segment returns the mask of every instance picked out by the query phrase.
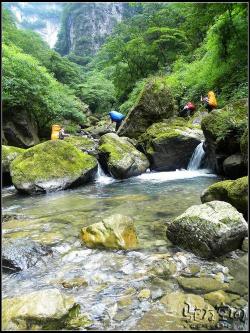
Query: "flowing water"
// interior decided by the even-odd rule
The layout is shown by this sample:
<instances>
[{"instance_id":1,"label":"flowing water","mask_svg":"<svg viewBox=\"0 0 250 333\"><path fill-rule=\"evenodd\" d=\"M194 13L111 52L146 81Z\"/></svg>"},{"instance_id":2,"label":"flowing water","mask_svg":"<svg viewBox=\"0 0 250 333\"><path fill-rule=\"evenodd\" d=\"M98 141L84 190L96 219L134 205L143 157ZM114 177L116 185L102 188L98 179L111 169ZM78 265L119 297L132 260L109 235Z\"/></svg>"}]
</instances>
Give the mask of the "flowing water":
<instances>
[{"instance_id":1,"label":"flowing water","mask_svg":"<svg viewBox=\"0 0 250 333\"><path fill-rule=\"evenodd\" d=\"M193 204L201 204L200 199L201 191L220 179L206 170L178 170L174 172L146 173L140 176L121 181L113 179L107 176L99 169L97 180L91 184L74 189L43 195L24 196L17 193L14 187L3 189L3 214L17 215L18 219L12 219L3 223L3 240L22 238L35 240L51 246L54 254L51 259L27 270L14 274L3 274L2 284L4 297L19 295L44 288L56 287L66 294L73 295L81 306L82 312L87 313L94 323L90 329L127 330L134 327L143 314L156 305L158 299L166 293L180 288L175 280L150 279L148 272L158 254L170 255L175 261L178 267L177 275L190 263L197 263L208 274L213 275L224 267L216 262L200 260L190 253L173 246L166 238L166 224ZM82 227L97 222L115 213L123 214L133 217L138 235L140 246L136 251L114 251L94 249L89 249L81 244L79 235ZM88 287L64 289L60 281L82 276L88 283ZM146 288L151 290L151 298L147 300L140 300L137 296L140 291ZM124 295L129 295L131 302L127 307L122 307L119 302Z\"/></svg>"},{"instance_id":2,"label":"flowing water","mask_svg":"<svg viewBox=\"0 0 250 333\"><path fill-rule=\"evenodd\" d=\"M203 140L196 148L194 152L188 165L187 170L198 170L201 164L202 160L205 155L205 151L203 149Z\"/></svg>"}]
</instances>

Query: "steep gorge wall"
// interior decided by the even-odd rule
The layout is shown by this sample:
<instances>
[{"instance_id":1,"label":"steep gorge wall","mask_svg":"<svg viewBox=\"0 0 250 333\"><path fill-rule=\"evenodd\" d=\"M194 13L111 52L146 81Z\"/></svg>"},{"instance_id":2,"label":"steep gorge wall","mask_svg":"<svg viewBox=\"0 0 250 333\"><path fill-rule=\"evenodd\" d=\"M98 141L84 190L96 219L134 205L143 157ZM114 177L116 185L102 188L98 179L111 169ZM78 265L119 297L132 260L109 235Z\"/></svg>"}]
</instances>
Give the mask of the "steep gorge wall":
<instances>
[{"instance_id":1,"label":"steep gorge wall","mask_svg":"<svg viewBox=\"0 0 250 333\"><path fill-rule=\"evenodd\" d=\"M122 20L131 16L138 10L127 3L111 2L106 3L83 3L67 4L64 8L61 27L57 42L55 47L58 52L63 55L66 55L72 52L77 56L88 57L95 55L108 36L111 34L115 25Z\"/></svg>"}]
</instances>

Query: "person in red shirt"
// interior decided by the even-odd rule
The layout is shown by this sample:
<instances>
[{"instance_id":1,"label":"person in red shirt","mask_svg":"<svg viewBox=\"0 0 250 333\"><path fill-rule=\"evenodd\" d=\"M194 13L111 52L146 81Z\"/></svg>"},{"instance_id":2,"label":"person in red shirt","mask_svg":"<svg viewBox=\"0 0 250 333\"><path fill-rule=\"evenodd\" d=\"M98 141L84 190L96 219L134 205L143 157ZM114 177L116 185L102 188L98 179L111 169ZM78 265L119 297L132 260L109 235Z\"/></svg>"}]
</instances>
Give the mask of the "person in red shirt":
<instances>
[{"instance_id":1,"label":"person in red shirt","mask_svg":"<svg viewBox=\"0 0 250 333\"><path fill-rule=\"evenodd\" d=\"M188 117L194 114L195 108L196 108L195 106L192 102L188 102L184 107L182 110L179 115L182 117Z\"/></svg>"}]
</instances>

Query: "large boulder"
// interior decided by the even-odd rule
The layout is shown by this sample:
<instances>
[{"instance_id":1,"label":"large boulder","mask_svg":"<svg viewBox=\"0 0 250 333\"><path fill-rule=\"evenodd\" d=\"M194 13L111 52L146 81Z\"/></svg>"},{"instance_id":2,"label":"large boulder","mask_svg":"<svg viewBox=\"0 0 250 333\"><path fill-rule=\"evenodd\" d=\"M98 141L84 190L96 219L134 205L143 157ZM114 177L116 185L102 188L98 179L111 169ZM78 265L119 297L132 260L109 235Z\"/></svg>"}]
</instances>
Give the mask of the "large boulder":
<instances>
[{"instance_id":1,"label":"large boulder","mask_svg":"<svg viewBox=\"0 0 250 333\"><path fill-rule=\"evenodd\" d=\"M177 169L186 168L195 149L199 144L203 138L202 131L194 126L188 125L185 120L178 118L174 118L160 123L156 123L149 127L146 131L138 140L138 149L139 149L145 152L150 162L150 169L158 171L173 171Z\"/></svg>"},{"instance_id":2,"label":"large boulder","mask_svg":"<svg viewBox=\"0 0 250 333\"><path fill-rule=\"evenodd\" d=\"M201 193L201 199L202 203L204 203L216 200L228 202L232 205L247 218L248 206L248 176L233 180L226 180L218 182L210 186L205 190Z\"/></svg>"},{"instance_id":3,"label":"large boulder","mask_svg":"<svg viewBox=\"0 0 250 333\"><path fill-rule=\"evenodd\" d=\"M138 241L134 224L133 219L129 217L118 214L116 214L104 219L102 222L93 224L87 227L82 228L81 233L81 238L84 243L87 247L94 248L99 248L122 249L126 250L136 248L138 245Z\"/></svg>"},{"instance_id":4,"label":"large boulder","mask_svg":"<svg viewBox=\"0 0 250 333\"><path fill-rule=\"evenodd\" d=\"M12 183L10 175L10 164L17 156L25 151L24 149L16 147L10 146L2 145L2 172L3 185L11 185Z\"/></svg>"},{"instance_id":5,"label":"large boulder","mask_svg":"<svg viewBox=\"0 0 250 333\"><path fill-rule=\"evenodd\" d=\"M65 136L64 141L71 144L82 151L83 152L89 153L93 151L97 148L98 144L97 145L98 140L95 140L86 136L76 136L70 135L72 136L66 137Z\"/></svg>"},{"instance_id":6,"label":"large boulder","mask_svg":"<svg viewBox=\"0 0 250 333\"><path fill-rule=\"evenodd\" d=\"M224 174L223 163L226 158L232 155L241 153L241 147L240 143L243 135L246 130L248 121L247 119L248 113L248 99L242 99L230 104L219 110L214 110L202 119L201 126L206 140L204 146L206 150L207 160L213 170L219 174ZM246 174L247 166L245 164L245 171L239 176L243 176Z\"/></svg>"},{"instance_id":7,"label":"large boulder","mask_svg":"<svg viewBox=\"0 0 250 333\"><path fill-rule=\"evenodd\" d=\"M161 309L151 309L142 317L134 328L141 331L168 331L200 329L210 329L215 328L219 320L218 314L214 307L204 300L201 296L190 294L186 294L179 292L172 292L160 299Z\"/></svg>"},{"instance_id":8,"label":"large boulder","mask_svg":"<svg viewBox=\"0 0 250 333\"><path fill-rule=\"evenodd\" d=\"M56 330L66 328L72 328L71 322L78 322L78 327L89 326L90 322L87 317L79 314L80 306L75 301L73 297L64 295L57 289L44 289L46 290L35 291L28 294L10 298L3 299L2 304L2 325L3 330L14 330L12 331L21 330Z\"/></svg>"},{"instance_id":9,"label":"large boulder","mask_svg":"<svg viewBox=\"0 0 250 333\"><path fill-rule=\"evenodd\" d=\"M97 160L93 157L80 151L72 145L61 140L54 140L50 141L47 141L36 146L28 149L21 155L16 158L10 165L10 171L13 183L17 190L30 194L40 192L46 192L65 189L84 184L94 178L97 170Z\"/></svg>"},{"instance_id":10,"label":"large boulder","mask_svg":"<svg viewBox=\"0 0 250 333\"><path fill-rule=\"evenodd\" d=\"M137 138L146 131L147 128L154 123L169 118L173 116L177 113L176 108L175 101L172 93L163 78L154 78L148 80L140 94L135 104L131 109L128 114L120 128L119 127L118 134L121 136L127 136L131 138Z\"/></svg>"},{"instance_id":11,"label":"large boulder","mask_svg":"<svg viewBox=\"0 0 250 333\"><path fill-rule=\"evenodd\" d=\"M38 135L38 131L36 123L32 117L27 112L23 111L24 112L17 112L13 113L9 112L5 112L3 115L3 133L8 145L24 148L28 148L34 146L40 142Z\"/></svg>"},{"instance_id":12,"label":"large boulder","mask_svg":"<svg viewBox=\"0 0 250 333\"><path fill-rule=\"evenodd\" d=\"M190 207L181 215L169 224L167 230L167 237L175 244L183 248L191 251L200 257L209 258L220 256L226 253L234 250L240 248L243 240L247 236L248 230L248 226L241 213L238 212L233 206L226 202L218 201L213 201L200 205L195 205Z\"/></svg>"},{"instance_id":13,"label":"large boulder","mask_svg":"<svg viewBox=\"0 0 250 333\"><path fill-rule=\"evenodd\" d=\"M224 160L223 165L223 169L225 176L231 179L236 179L245 175L247 175L247 170L246 166L244 162L243 156L240 154L239 153L231 155Z\"/></svg>"},{"instance_id":14,"label":"large boulder","mask_svg":"<svg viewBox=\"0 0 250 333\"><path fill-rule=\"evenodd\" d=\"M11 240L3 243L2 254L2 262L3 272L10 273L16 272L27 269L31 267L44 260L44 257L52 256L52 251L50 247L40 244L30 240L20 239Z\"/></svg>"},{"instance_id":15,"label":"large boulder","mask_svg":"<svg viewBox=\"0 0 250 333\"><path fill-rule=\"evenodd\" d=\"M149 163L145 155L136 149L129 139L125 137L119 137L117 134L111 133L102 136L99 143L99 153L100 161L104 169L110 173L114 178L123 179L139 175L145 172L148 167L149 167Z\"/></svg>"}]
</instances>

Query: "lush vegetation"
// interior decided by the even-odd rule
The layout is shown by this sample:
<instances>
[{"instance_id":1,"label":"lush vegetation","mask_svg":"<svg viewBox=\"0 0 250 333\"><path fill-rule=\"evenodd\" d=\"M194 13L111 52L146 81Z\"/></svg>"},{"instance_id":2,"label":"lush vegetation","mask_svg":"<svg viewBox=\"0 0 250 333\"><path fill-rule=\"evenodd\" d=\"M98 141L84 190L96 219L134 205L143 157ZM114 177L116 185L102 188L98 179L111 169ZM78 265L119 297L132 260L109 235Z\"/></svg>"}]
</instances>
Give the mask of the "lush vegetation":
<instances>
[{"instance_id":1,"label":"lush vegetation","mask_svg":"<svg viewBox=\"0 0 250 333\"><path fill-rule=\"evenodd\" d=\"M66 119L72 120L74 122L80 122L84 121L87 107L76 95L77 85L81 83L84 79L82 71L80 67L66 59L62 57L56 52L50 49L48 45L44 42L38 34L28 30L17 29L9 12L6 9L3 14L3 56L2 60L3 68L3 116L6 112L13 113L13 118L16 112L26 111L33 116L37 123L40 132L50 128L52 123Z\"/></svg>"},{"instance_id":2,"label":"lush vegetation","mask_svg":"<svg viewBox=\"0 0 250 333\"><path fill-rule=\"evenodd\" d=\"M174 95L180 108L189 100L199 105L201 96L213 89L218 97L219 108L228 103L248 96L247 67L247 36L247 3L133 3L129 5L133 10L133 15L128 11L127 18L115 26L114 30L95 56L91 58L80 52L72 52L65 42L67 38L67 19L70 12L77 20L77 13L82 13L79 3L69 3L64 5L61 30L56 48L63 56L48 47L37 34L31 31L17 29L7 10L3 15L3 69L4 73L3 86L3 112L21 112L22 108L34 115L40 127L48 126L57 119L71 119L76 122L83 121L87 103L92 112L100 115L115 107L126 114L136 102L148 79L154 77L164 80Z\"/></svg>"}]
</instances>

